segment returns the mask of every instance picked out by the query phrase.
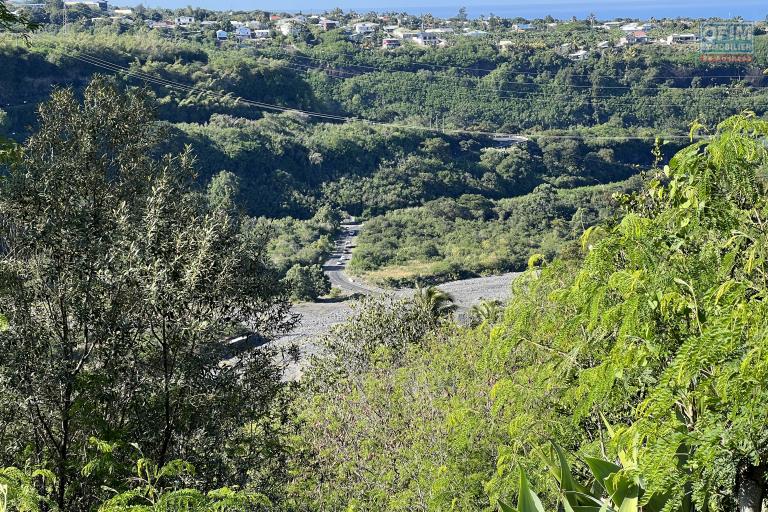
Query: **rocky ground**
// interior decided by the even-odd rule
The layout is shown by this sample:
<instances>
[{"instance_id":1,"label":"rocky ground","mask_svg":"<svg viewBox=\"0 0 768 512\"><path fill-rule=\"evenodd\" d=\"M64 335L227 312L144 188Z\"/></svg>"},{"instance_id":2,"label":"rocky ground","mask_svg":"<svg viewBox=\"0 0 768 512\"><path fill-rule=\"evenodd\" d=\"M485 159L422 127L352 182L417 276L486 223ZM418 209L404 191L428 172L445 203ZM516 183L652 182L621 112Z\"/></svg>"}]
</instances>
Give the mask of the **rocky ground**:
<instances>
[{"instance_id":1,"label":"rocky ground","mask_svg":"<svg viewBox=\"0 0 768 512\"><path fill-rule=\"evenodd\" d=\"M317 341L335 325L346 321L351 315L355 296L390 293L405 297L413 294L413 289L403 289L386 291L351 278L344 271L357 234L362 227L358 224L347 225L337 243L337 252L325 263L324 268L334 287L346 294L345 298L332 301L298 304L294 306L293 311L301 316L301 320L294 331L274 341L273 345L286 354L293 344L299 349L299 362L290 361L284 377L289 380L298 380L311 357L319 353L320 349ZM512 281L517 274L510 273L502 275L469 279L446 283L437 287L452 295L456 304L459 308L459 317L475 304L484 300L505 300L508 296Z\"/></svg>"},{"instance_id":2,"label":"rocky ground","mask_svg":"<svg viewBox=\"0 0 768 512\"><path fill-rule=\"evenodd\" d=\"M301 321L293 332L276 340L273 345L286 352L291 345L296 345L299 350L300 358L298 362L289 362L285 378L291 380L299 379L311 356L319 353L317 340L329 331L334 325L346 321L352 313L352 305L355 299L351 298L344 301L296 304L292 310L301 316ZM470 279L446 283L438 287L453 296L456 303L460 308L459 315L480 301L496 299L504 301L508 296L512 281L517 274L511 273L503 275ZM414 290L404 289L391 292L401 296L411 295ZM355 281L356 291L363 285Z\"/></svg>"}]
</instances>

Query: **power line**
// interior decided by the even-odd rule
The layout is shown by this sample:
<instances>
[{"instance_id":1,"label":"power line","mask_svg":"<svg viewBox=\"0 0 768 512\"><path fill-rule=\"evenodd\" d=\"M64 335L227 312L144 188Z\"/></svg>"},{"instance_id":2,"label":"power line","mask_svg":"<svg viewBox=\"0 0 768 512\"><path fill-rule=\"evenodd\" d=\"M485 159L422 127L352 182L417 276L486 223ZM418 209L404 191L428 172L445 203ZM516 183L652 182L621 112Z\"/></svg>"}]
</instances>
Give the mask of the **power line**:
<instances>
[{"instance_id":1,"label":"power line","mask_svg":"<svg viewBox=\"0 0 768 512\"><path fill-rule=\"evenodd\" d=\"M523 88L538 88L539 92L533 91L526 91L521 89L497 88L482 86L494 91L528 95L549 95L539 90L551 85L556 87L587 90L592 89L622 90L627 91L652 91L673 90L689 92L693 92L713 90L715 87L649 87L596 85L556 84L553 79L549 83L535 83L531 82L521 83L510 82L509 85L519 86ZM363 76L374 72L385 73L392 73L394 70L376 69L370 72L357 72L340 69L336 67L331 69L320 66L312 66L293 61L291 61L301 66L314 67L315 69L331 71L344 75L348 78ZM480 77L461 76L431 75L431 78L442 80L460 80L467 79L480 80ZM293 58L313 60L323 63L327 62L302 56ZM766 89L768 86L751 86L757 89ZM271 57L276 60L286 61L286 59ZM609 98L618 97L615 95L601 97ZM397 72L413 74L413 72L397 71ZM742 91L746 94L750 91Z\"/></svg>"},{"instance_id":2,"label":"power line","mask_svg":"<svg viewBox=\"0 0 768 512\"><path fill-rule=\"evenodd\" d=\"M440 129L419 125L410 125L382 122L346 116L342 116L293 108L245 99L240 97L233 97L228 93L186 85L170 80L156 77L124 67L84 53L77 55L66 54L70 57L94 66L114 72L118 72L152 83L173 89L204 94L209 94L221 99L226 99L263 109L285 112L295 112L313 117L342 122L361 122L372 125L397 129L416 130L450 134L457 134L478 135L492 137L501 135L497 132L461 129ZM579 139L602 140L651 140L655 138L670 139L688 139L689 135L675 134L669 134L641 136L591 136L564 134L551 134L531 133L517 136L521 139Z\"/></svg>"},{"instance_id":3,"label":"power line","mask_svg":"<svg viewBox=\"0 0 768 512\"><path fill-rule=\"evenodd\" d=\"M740 74L736 75L673 75L648 77L648 79L655 80L669 80L693 78L734 78L741 79L750 77L763 79L764 75L760 71L759 75ZM448 66L415 62L411 62L410 65L429 69L450 70L458 70L478 72L488 74L500 69L506 63L502 62L496 67L492 69L455 66ZM373 71L390 72L394 71L413 72L411 69L397 69L385 68L361 64L348 64L348 66L366 69ZM595 73L569 73L569 76L578 77L619 79L619 76ZM520 75L539 77L541 73L526 71L520 69L506 67L502 70ZM306 55L299 55L300 58L324 62L331 62L332 59L323 59ZM280 47L279 52L285 55L296 56L296 54L286 51L285 47ZM269 52L265 51L261 54L269 56ZM684 87L676 87L680 89L689 89Z\"/></svg>"},{"instance_id":4,"label":"power line","mask_svg":"<svg viewBox=\"0 0 768 512\"><path fill-rule=\"evenodd\" d=\"M658 95L650 96L602 95L576 95L570 96L564 92L547 93L543 92L504 92L507 90L482 87L474 87L464 84L455 84L455 88L462 88L474 92L479 92L493 99L501 99L521 101L538 101L542 99L549 101L556 99L573 99L588 104L619 102L635 104L639 101L645 99L654 100L654 105L662 107L676 107L680 108L691 107L695 104L708 101L722 104L726 101L753 100L759 98L753 95L741 96L732 95L725 98L704 97L696 98L691 98L691 103L658 103ZM361 76L365 74L346 77L336 76L332 74L341 70L330 70L326 68L320 68L288 61L281 62L288 62L287 67L295 71L308 72L313 70L325 73L329 78L344 80ZM729 90L703 88L691 90L696 91L716 91L729 94ZM513 94L522 94L525 96L517 96ZM768 95L763 97L768 101ZM660 88L659 93L665 90ZM492 95L498 93L498 97Z\"/></svg>"}]
</instances>

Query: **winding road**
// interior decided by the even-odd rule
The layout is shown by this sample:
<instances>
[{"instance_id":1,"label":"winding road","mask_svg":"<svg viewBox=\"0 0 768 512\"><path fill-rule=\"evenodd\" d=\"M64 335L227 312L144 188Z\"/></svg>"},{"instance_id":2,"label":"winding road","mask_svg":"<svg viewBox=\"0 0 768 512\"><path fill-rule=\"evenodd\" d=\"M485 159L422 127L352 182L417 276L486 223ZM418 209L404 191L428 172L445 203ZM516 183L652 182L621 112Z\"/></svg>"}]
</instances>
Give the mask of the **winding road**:
<instances>
[{"instance_id":1,"label":"winding road","mask_svg":"<svg viewBox=\"0 0 768 512\"><path fill-rule=\"evenodd\" d=\"M335 243L336 249L324 264L323 269L330 280L332 286L349 293L367 295L383 293L385 290L363 283L357 283L350 277L344 271L351 257L352 250L355 246L356 240L362 225L358 223L346 224L342 226L342 233Z\"/></svg>"},{"instance_id":2,"label":"winding road","mask_svg":"<svg viewBox=\"0 0 768 512\"><path fill-rule=\"evenodd\" d=\"M289 364L284 377L287 380L299 380L311 356L320 353L320 348L315 341L328 332L332 327L349 319L353 312L350 300L330 302L304 303L294 305L293 311L302 317L294 331L271 342L276 348L286 350L293 345L298 346L301 357L299 362ZM355 280L345 273L357 235L362 227L360 224L348 224L343 227L343 233L336 242L336 250L325 263L323 267L333 286L352 296L388 293L403 297L412 296L414 289L386 290ZM437 287L451 294L458 309L460 316L475 304L483 300L504 300L508 297L511 284L517 273L508 273L502 275L469 279L445 283Z\"/></svg>"}]
</instances>

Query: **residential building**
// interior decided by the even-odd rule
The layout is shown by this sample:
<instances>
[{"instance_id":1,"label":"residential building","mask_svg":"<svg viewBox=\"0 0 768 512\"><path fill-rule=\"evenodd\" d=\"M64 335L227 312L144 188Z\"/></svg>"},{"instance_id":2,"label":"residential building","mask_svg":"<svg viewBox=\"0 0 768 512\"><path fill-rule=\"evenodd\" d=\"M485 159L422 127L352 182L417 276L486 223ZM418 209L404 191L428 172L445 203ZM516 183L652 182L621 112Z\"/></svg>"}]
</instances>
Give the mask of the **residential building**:
<instances>
[{"instance_id":1,"label":"residential building","mask_svg":"<svg viewBox=\"0 0 768 512\"><path fill-rule=\"evenodd\" d=\"M438 28L430 28L425 30L424 32L434 34L452 34L454 31L454 29L449 27L440 27Z\"/></svg>"},{"instance_id":2,"label":"residential building","mask_svg":"<svg viewBox=\"0 0 768 512\"><path fill-rule=\"evenodd\" d=\"M270 39L271 37L271 30L269 29L255 29L257 30L252 30L252 37L255 39Z\"/></svg>"},{"instance_id":3,"label":"residential building","mask_svg":"<svg viewBox=\"0 0 768 512\"><path fill-rule=\"evenodd\" d=\"M250 28L244 26L242 27L238 27L235 31L235 37L239 40L241 41L252 38L252 32Z\"/></svg>"},{"instance_id":4,"label":"residential building","mask_svg":"<svg viewBox=\"0 0 768 512\"><path fill-rule=\"evenodd\" d=\"M424 32L420 32L413 40L413 41L422 46L435 46L440 45L441 41L437 34Z\"/></svg>"},{"instance_id":5,"label":"residential building","mask_svg":"<svg viewBox=\"0 0 768 512\"><path fill-rule=\"evenodd\" d=\"M323 30L327 31L337 29L339 26L339 22L334 20L326 19L321 19L318 24Z\"/></svg>"},{"instance_id":6,"label":"residential building","mask_svg":"<svg viewBox=\"0 0 768 512\"><path fill-rule=\"evenodd\" d=\"M401 45L401 40L396 38L384 38L382 41L382 48L385 49L396 49L400 47Z\"/></svg>"},{"instance_id":7,"label":"residential building","mask_svg":"<svg viewBox=\"0 0 768 512\"><path fill-rule=\"evenodd\" d=\"M512 29L515 31L520 32L524 32L537 30L537 27L532 24L527 23L523 24L518 24L512 25Z\"/></svg>"},{"instance_id":8,"label":"residential building","mask_svg":"<svg viewBox=\"0 0 768 512\"><path fill-rule=\"evenodd\" d=\"M623 31L628 33L633 32L643 31L644 32L656 28L656 24L652 23L643 23L633 22L621 26L620 29Z\"/></svg>"},{"instance_id":9,"label":"residential building","mask_svg":"<svg viewBox=\"0 0 768 512\"><path fill-rule=\"evenodd\" d=\"M216 39L219 41L224 41L228 40L228 32L223 30L217 30L216 33Z\"/></svg>"},{"instance_id":10,"label":"residential building","mask_svg":"<svg viewBox=\"0 0 768 512\"><path fill-rule=\"evenodd\" d=\"M68 0L64 2L64 7L74 7L81 6L88 7L93 10L98 10L106 12L108 9L108 1L90 0Z\"/></svg>"},{"instance_id":11,"label":"residential building","mask_svg":"<svg viewBox=\"0 0 768 512\"><path fill-rule=\"evenodd\" d=\"M503 53L507 53L511 51L514 46L514 42L510 40L503 40L498 43L499 50Z\"/></svg>"},{"instance_id":12,"label":"residential building","mask_svg":"<svg viewBox=\"0 0 768 512\"><path fill-rule=\"evenodd\" d=\"M375 23L365 22L361 22L359 23L355 23L353 27L355 34L370 34L374 33L378 29L379 25Z\"/></svg>"},{"instance_id":13,"label":"residential building","mask_svg":"<svg viewBox=\"0 0 768 512\"><path fill-rule=\"evenodd\" d=\"M489 35L489 32L478 30L469 30L464 33L465 36L470 37L478 37L476 38L483 37Z\"/></svg>"},{"instance_id":14,"label":"residential building","mask_svg":"<svg viewBox=\"0 0 768 512\"><path fill-rule=\"evenodd\" d=\"M203 27L210 27L218 25L218 23L217 21L209 20L205 20L200 23L200 25Z\"/></svg>"},{"instance_id":15,"label":"residential building","mask_svg":"<svg viewBox=\"0 0 768 512\"><path fill-rule=\"evenodd\" d=\"M579 61L584 60L588 57L589 53L588 51L584 50L579 50L575 52L568 55L568 57L572 60Z\"/></svg>"},{"instance_id":16,"label":"residential building","mask_svg":"<svg viewBox=\"0 0 768 512\"><path fill-rule=\"evenodd\" d=\"M670 35L665 39L665 43L669 45L678 44L687 44L694 43L699 40L696 35L692 33L685 34L674 34Z\"/></svg>"},{"instance_id":17,"label":"residential building","mask_svg":"<svg viewBox=\"0 0 768 512\"><path fill-rule=\"evenodd\" d=\"M393 35L403 40L408 40L415 39L420 33L418 30L410 29L402 27L398 27L393 31Z\"/></svg>"},{"instance_id":18,"label":"residential building","mask_svg":"<svg viewBox=\"0 0 768 512\"><path fill-rule=\"evenodd\" d=\"M638 44L645 44L649 42L649 39L646 32L642 31L634 31L636 32L629 33L622 37L619 42L619 46L633 45Z\"/></svg>"},{"instance_id":19,"label":"residential building","mask_svg":"<svg viewBox=\"0 0 768 512\"><path fill-rule=\"evenodd\" d=\"M190 16L179 16L174 19L174 21L177 26L181 26L183 27L188 26L194 24L195 20L195 18Z\"/></svg>"},{"instance_id":20,"label":"residential building","mask_svg":"<svg viewBox=\"0 0 768 512\"><path fill-rule=\"evenodd\" d=\"M606 30L611 30L620 28L623 24L622 22L618 21L609 21L604 23L602 23L604 24L600 27Z\"/></svg>"},{"instance_id":21,"label":"residential building","mask_svg":"<svg viewBox=\"0 0 768 512\"><path fill-rule=\"evenodd\" d=\"M296 19L282 19L278 21L277 25L281 33L286 36L296 36L300 34L302 30L303 23Z\"/></svg>"},{"instance_id":22,"label":"residential building","mask_svg":"<svg viewBox=\"0 0 768 512\"><path fill-rule=\"evenodd\" d=\"M636 22L632 22L632 23L625 24L620 26L620 30L624 32L629 32L627 33L643 30L642 26L640 25Z\"/></svg>"},{"instance_id":23,"label":"residential building","mask_svg":"<svg viewBox=\"0 0 768 512\"><path fill-rule=\"evenodd\" d=\"M158 21L152 22L150 28L160 30L170 30L176 27L175 23L165 20L161 20L163 21Z\"/></svg>"}]
</instances>

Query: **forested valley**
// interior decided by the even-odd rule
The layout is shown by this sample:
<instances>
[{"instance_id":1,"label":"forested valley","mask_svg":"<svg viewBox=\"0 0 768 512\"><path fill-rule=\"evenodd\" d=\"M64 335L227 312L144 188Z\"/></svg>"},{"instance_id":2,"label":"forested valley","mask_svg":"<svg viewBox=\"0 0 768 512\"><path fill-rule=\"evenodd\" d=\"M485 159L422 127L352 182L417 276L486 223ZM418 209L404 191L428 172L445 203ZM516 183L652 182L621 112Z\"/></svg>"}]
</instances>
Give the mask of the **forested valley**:
<instances>
[{"instance_id":1,"label":"forested valley","mask_svg":"<svg viewBox=\"0 0 768 512\"><path fill-rule=\"evenodd\" d=\"M258 47L210 43L202 34L167 37L145 28L96 23L83 16L62 26L27 24L28 38L0 40L0 511L401 511L424 510L680 512L761 511L768 497L768 327L764 293L768 295L768 139L765 34L756 35L756 62L748 66L703 64L683 51L652 47L573 61L548 48L554 40L594 40L589 22L566 22L556 34L522 35L516 52L502 55L489 39L459 40L446 48L404 48L390 55L347 41L339 31L313 31ZM277 349L271 341L297 328L296 302L336 300L321 267L349 216L365 221L348 271L384 288L415 286L410 296L387 293L355 299L350 318L326 332L301 381L285 380L284 370L298 354ZM433 283L519 270L505 303L487 300L461 315L451 297ZM19 19L0 4L0 34ZM513 144L499 144L499 133L520 135Z\"/></svg>"}]
</instances>

